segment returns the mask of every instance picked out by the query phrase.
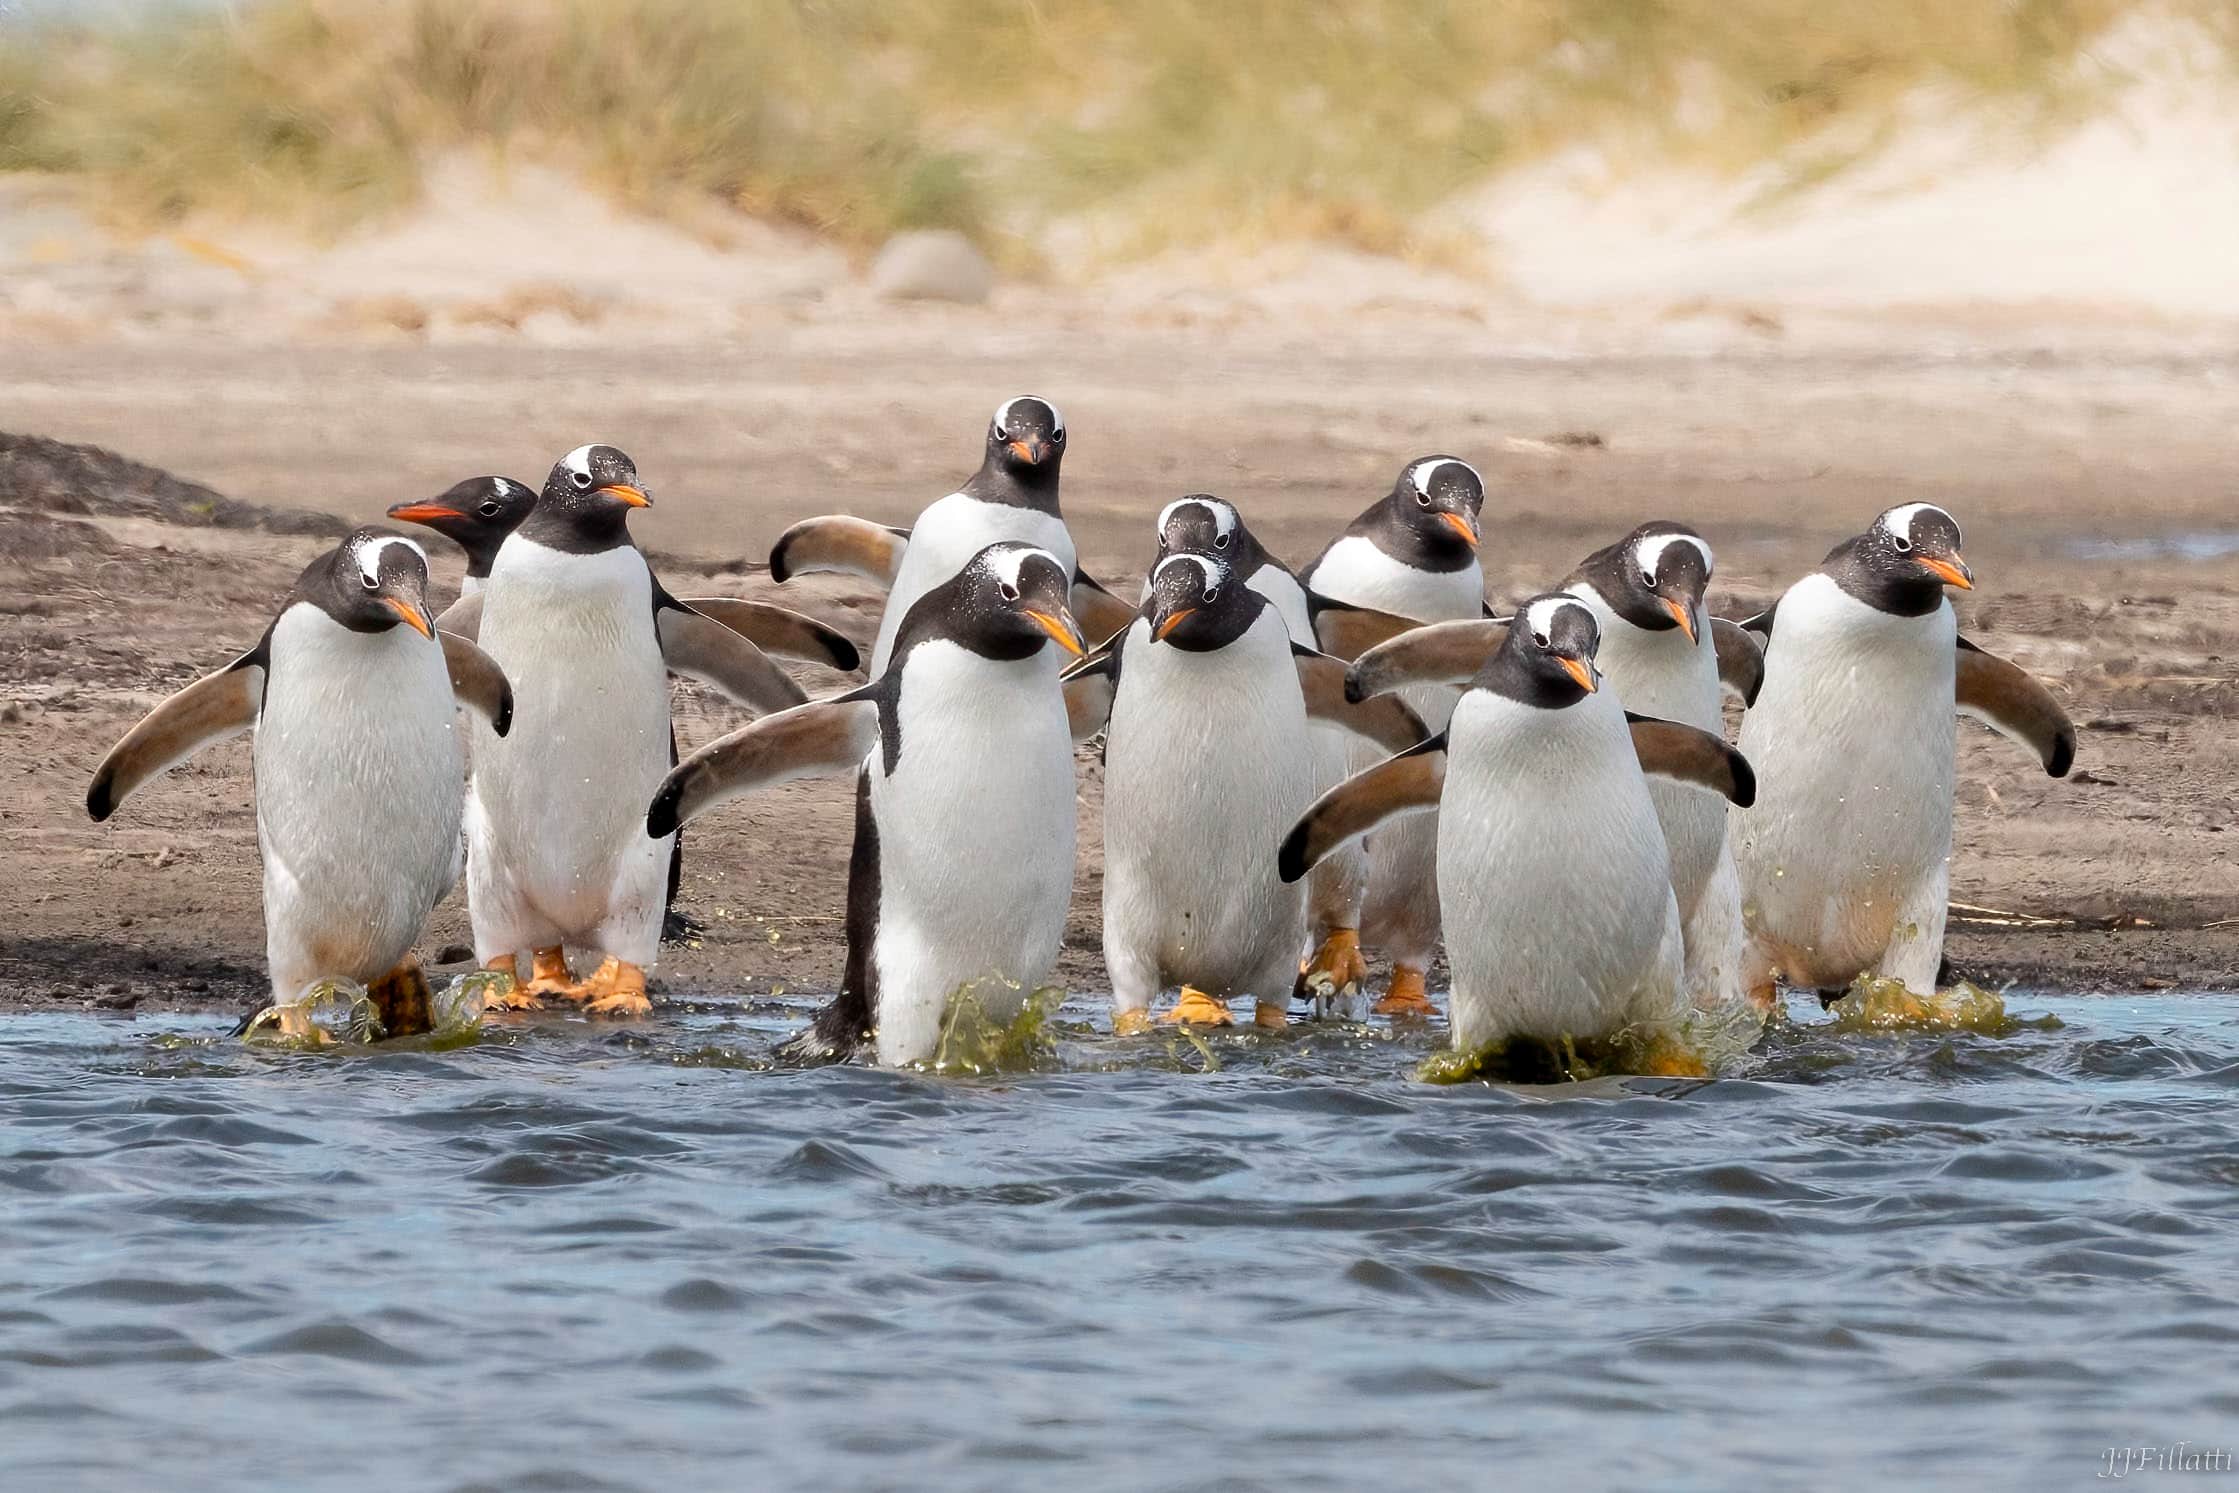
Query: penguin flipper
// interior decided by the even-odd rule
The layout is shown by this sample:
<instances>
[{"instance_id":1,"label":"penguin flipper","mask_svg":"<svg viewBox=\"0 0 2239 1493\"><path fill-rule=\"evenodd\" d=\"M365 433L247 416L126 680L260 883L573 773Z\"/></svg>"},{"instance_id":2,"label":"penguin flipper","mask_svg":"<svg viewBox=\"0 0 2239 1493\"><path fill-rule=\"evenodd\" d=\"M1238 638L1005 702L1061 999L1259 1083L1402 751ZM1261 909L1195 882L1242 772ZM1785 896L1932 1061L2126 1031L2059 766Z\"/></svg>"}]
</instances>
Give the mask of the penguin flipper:
<instances>
[{"instance_id":1,"label":"penguin flipper","mask_svg":"<svg viewBox=\"0 0 2239 1493\"><path fill-rule=\"evenodd\" d=\"M1447 756L1444 731L1403 753L1356 774L1322 795L1285 837L1278 854L1278 872L1284 883L1295 882L1335 849L1393 817L1437 808L1442 793Z\"/></svg>"},{"instance_id":2,"label":"penguin flipper","mask_svg":"<svg viewBox=\"0 0 2239 1493\"><path fill-rule=\"evenodd\" d=\"M1405 752L1431 734L1421 718L1403 702L1394 697L1356 699L1350 694L1348 669L1343 660L1293 644L1294 660L1308 717L1338 726L1391 753Z\"/></svg>"},{"instance_id":3,"label":"penguin flipper","mask_svg":"<svg viewBox=\"0 0 2239 1493\"><path fill-rule=\"evenodd\" d=\"M1086 638L1103 643L1125 631L1139 613L1076 565L1070 597L1071 608Z\"/></svg>"},{"instance_id":4,"label":"penguin flipper","mask_svg":"<svg viewBox=\"0 0 2239 1493\"><path fill-rule=\"evenodd\" d=\"M136 788L207 747L255 725L264 695L267 655L262 643L219 671L202 677L164 700L139 721L106 755L96 772L86 798L87 812L95 822L105 821Z\"/></svg>"},{"instance_id":5,"label":"penguin flipper","mask_svg":"<svg viewBox=\"0 0 2239 1493\"><path fill-rule=\"evenodd\" d=\"M862 655L858 645L845 635L805 614L772 604L728 597L684 598L683 605L728 627L772 655L828 666L848 673L862 668Z\"/></svg>"},{"instance_id":6,"label":"penguin flipper","mask_svg":"<svg viewBox=\"0 0 2239 1493\"><path fill-rule=\"evenodd\" d=\"M460 703L472 707L486 717L500 738L509 732L513 709L513 696L509 681L496 661L471 641L461 636L439 630L437 636L442 647L454 694Z\"/></svg>"},{"instance_id":7,"label":"penguin flipper","mask_svg":"<svg viewBox=\"0 0 2239 1493\"><path fill-rule=\"evenodd\" d=\"M1720 680L1725 689L1740 698L1745 706L1753 706L1763 681L1764 663L1762 648L1742 625L1718 617L1710 620L1711 637L1715 648Z\"/></svg>"},{"instance_id":8,"label":"penguin flipper","mask_svg":"<svg viewBox=\"0 0 2239 1493\"><path fill-rule=\"evenodd\" d=\"M1309 616L1318 646L1325 652L1344 660L1354 659L1367 650L1402 634L1418 625L1411 620L1388 613L1339 601L1308 588L1306 592Z\"/></svg>"},{"instance_id":9,"label":"penguin flipper","mask_svg":"<svg viewBox=\"0 0 2239 1493\"><path fill-rule=\"evenodd\" d=\"M2064 777L2072 765L2076 747L2076 731L2066 712L2039 681L2012 663L1987 652L1963 636L1958 639L1955 696L1956 708L2034 752L2050 777Z\"/></svg>"},{"instance_id":10,"label":"penguin flipper","mask_svg":"<svg viewBox=\"0 0 2239 1493\"><path fill-rule=\"evenodd\" d=\"M1687 724L1626 712L1626 717L1642 772L1717 792L1744 809L1754 804L1756 784L1753 769L1745 757L1718 736Z\"/></svg>"},{"instance_id":11,"label":"penguin flipper","mask_svg":"<svg viewBox=\"0 0 2239 1493\"><path fill-rule=\"evenodd\" d=\"M1416 626L1359 654L1345 680L1346 698L1364 700L1412 684L1466 685L1503 644L1508 631L1506 620L1470 619Z\"/></svg>"},{"instance_id":12,"label":"penguin flipper","mask_svg":"<svg viewBox=\"0 0 2239 1493\"><path fill-rule=\"evenodd\" d=\"M737 703L763 713L783 711L806 702L807 694L749 639L716 620L677 602L657 610L656 624L664 660L671 671L710 684Z\"/></svg>"},{"instance_id":13,"label":"penguin flipper","mask_svg":"<svg viewBox=\"0 0 2239 1493\"><path fill-rule=\"evenodd\" d=\"M434 625L439 632L448 633L472 643L478 642L478 633L485 594L478 592L457 599L436 618Z\"/></svg>"},{"instance_id":14,"label":"penguin flipper","mask_svg":"<svg viewBox=\"0 0 2239 1493\"><path fill-rule=\"evenodd\" d=\"M880 525L845 515L828 515L798 522L783 532L771 550L769 563L773 578L782 583L802 573L833 572L855 575L890 589L898 575L911 531Z\"/></svg>"},{"instance_id":15,"label":"penguin flipper","mask_svg":"<svg viewBox=\"0 0 2239 1493\"><path fill-rule=\"evenodd\" d=\"M806 703L762 718L720 738L687 757L666 775L647 811L648 837L661 839L729 798L798 778L855 770L878 744L879 705L866 688L832 699Z\"/></svg>"}]
</instances>

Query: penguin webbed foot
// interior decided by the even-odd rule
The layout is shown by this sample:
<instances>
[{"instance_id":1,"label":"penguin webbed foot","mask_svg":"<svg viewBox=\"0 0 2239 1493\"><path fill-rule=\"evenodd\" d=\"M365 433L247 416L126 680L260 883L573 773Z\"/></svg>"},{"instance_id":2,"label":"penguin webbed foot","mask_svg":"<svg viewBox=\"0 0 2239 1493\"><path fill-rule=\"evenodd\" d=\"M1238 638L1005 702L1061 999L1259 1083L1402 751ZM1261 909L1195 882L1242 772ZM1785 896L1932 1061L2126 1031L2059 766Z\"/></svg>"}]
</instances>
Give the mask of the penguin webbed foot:
<instances>
[{"instance_id":1,"label":"penguin webbed foot","mask_svg":"<svg viewBox=\"0 0 2239 1493\"><path fill-rule=\"evenodd\" d=\"M1428 999L1423 972L1399 966L1395 969L1384 994L1373 1007L1373 1014L1390 1017L1396 1020L1427 1020L1437 1015L1437 1007Z\"/></svg>"},{"instance_id":2,"label":"penguin webbed foot","mask_svg":"<svg viewBox=\"0 0 2239 1493\"><path fill-rule=\"evenodd\" d=\"M1310 1000L1314 1019L1323 1019L1334 1009L1339 999L1357 994L1369 978L1368 966L1361 952L1357 929L1332 928L1310 959L1301 968L1293 993L1294 1000Z\"/></svg>"},{"instance_id":3,"label":"penguin webbed foot","mask_svg":"<svg viewBox=\"0 0 2239 1493\"><path fill-rule=\"evenodd\" d=\"M1227 1005L1192 987L1184 985L1174 1008L1157 1019L1161 1024L1181 1025L1232 1026L1235 1018Z\"/></svg>"},{"instance_id":4,"label":"penguin webbed foot","mask_svg":"<svg viewBox=\"0 0 2239 1493\"><path fill-rule=\"evenodd\" d=\"M533 950L532 977L525 985L516 982L513 996L506 1001L505 1009L541 1010L543 997L551 997L577 1002L586 999L590 992L587 984L574 979L566 961L563 947L555 947Z\"/></svg>"},{"instance_id":5,"label":"penguin webbed foot","mask_svg":"<svg viewBox=\"0 0 2239 1493\"><path fill-rule=\"evenodd\" d=\"M672 905L665 911L660 941L665 944L685 944L704 938L708 931L708 925L690 913Z\"/></svg>"},{"instance_id":6,"label":"penguin webbed foot","mask_svg":"<svg viewBox=\"0 0 2239 1493\"><path fill-rule=\"evenodd\" d=\"M643 968L608 955L582 988L586 1000L585 1013L593 1017L616 1019L642 1019L652 1015L652 1006L646 991L646 977Z\"/></svg>"},{"instance_id":7,"label":"penguin webbed foot","mask_svg":"<svg viewBox=\"0 0 2239 1493\"><path fill-rule=\"evenodd\" d=\"M782 1067L819 1067L847 1062L870 1044L874 1037L861 999L844 990L816 1014L807 1027L778 1046L773 1056Z\"/></svg>"}]
</instances>

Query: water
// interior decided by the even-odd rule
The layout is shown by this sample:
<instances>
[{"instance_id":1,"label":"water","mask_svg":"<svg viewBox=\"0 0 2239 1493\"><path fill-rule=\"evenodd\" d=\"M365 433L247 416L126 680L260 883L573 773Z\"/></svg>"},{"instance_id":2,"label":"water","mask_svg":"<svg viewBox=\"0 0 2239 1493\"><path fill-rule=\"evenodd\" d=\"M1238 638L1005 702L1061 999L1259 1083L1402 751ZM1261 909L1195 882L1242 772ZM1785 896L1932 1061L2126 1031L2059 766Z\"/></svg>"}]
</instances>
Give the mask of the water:
<instances>
[{"instance_id":1,"label":"water","mask_svg":"<svg viewBox=\"0 0 2239 1493\"><path fill-rule=\"evenodd\" d=\"M2013 997L2010 1007L2065 1023L2010 1035L1839 1036L1819 1025L1774 1032L1750 1072L1714 1083L1626 1079L1561 1091L1421 1086L1404 1076L1430 1044L1354 1029L1119 1043L1067 1026L1059 1071L964 1082L862 1070L763 1071L797 1009L706 1006L635 1032L553 1021L458 1046L348 1054L245 1051L213 1019L19 1016L0 1028L0 1486L381 1488L1068 1487L1682 1486L2085 1483L2114 1444L2239 1444L2239 1011L2218 997Z\"/></svg>"}]
</instances>

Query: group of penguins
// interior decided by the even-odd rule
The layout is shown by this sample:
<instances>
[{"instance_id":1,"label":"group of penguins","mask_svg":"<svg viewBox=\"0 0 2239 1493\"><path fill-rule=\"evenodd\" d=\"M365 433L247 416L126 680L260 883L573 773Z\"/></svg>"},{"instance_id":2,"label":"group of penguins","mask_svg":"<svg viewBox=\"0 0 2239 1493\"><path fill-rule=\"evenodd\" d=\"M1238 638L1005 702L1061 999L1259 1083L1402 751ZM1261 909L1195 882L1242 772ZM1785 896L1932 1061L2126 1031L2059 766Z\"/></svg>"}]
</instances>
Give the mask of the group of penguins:
<instances>
[{"instance_id":1,"label":"group of penguins","mask_svg":"<svg viewBox=\"0 0 2239 1493\"><path fill-rule=\"evenodd\" d=\"M540 489L489 476L389 511L459 542L470 564L458 603L432 616L427 555L411 538L362 528L307 567L257 645L157 706L102 761L86 801L98 821L141 784L209 744L250 726L273 1000L335 978L363 983L390 1032L426 1019L428 986L410 950L464 867L475 949L499 1011L574 1001L594 1017L644 1017L683 827L734 798L808 775L853 775L855 811L842 986L786 1056L908 1065L933 1057L949 1002L967 994L1004 1021L1047 979L1060 949L1075 877L1076 745L1103 738L1103 940L1118 1035L1176 1023L1284 1025L1295 1000L1356 1011L1369 994L1364 944L1389 961L1376 1014L1432 1017L1424 980L1443 938L1453 1046L1576 1039L1772 1002L1777 984L1831 990L1867 973L1934 990L1946 916L1958 712L1974 714L2067 773L2074 728L2040 683L1960 636L1946 590L1973 588L1955 518L1927 502L1891 507L1745 624L1708 615L1712 548L1684 524L1652 521L1585 557L1561 585L1496 616L1479 565L1485 485L1458 456L1419 457L1308 566L1294 572L1262 547L1232 503L1199 493L1165 505L1137 607L1083 573L1058 502L1068 429L1049 400L1022 395L995 410L978 472L903 530L836 515L794 524L770 553L773 578L835 570L883 584L889 594L863 686L812 701L771 655L858 669L855 644L788 608L725 598L677 599L653 573L627 525L652 499L623 451L589 444L562 457ZM754 718L678 761L669 673L708 682ZM1722 694L1746 702L1737 746L1724 739Z\"/></svg>"}]
</instances>

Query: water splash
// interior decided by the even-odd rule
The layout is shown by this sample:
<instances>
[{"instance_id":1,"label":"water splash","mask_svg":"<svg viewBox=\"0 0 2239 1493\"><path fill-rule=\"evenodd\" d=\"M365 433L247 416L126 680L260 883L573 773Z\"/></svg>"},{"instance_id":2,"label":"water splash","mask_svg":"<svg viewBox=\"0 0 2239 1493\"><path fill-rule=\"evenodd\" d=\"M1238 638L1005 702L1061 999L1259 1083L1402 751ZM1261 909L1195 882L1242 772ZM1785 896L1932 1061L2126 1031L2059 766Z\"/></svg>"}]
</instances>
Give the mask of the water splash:
<instances>
[{"instance_id":1,"label":"water splash","mask_svg":"<svg viewBox=\"0 0 2239 1493\"><path fill-rule=\"evenodd\" d=\"M242 1040L254 1044L309 1049L338 1045L366 1045L377 1039L382 1030L379 1015L365 987L355 981L338 978L317 981L305 988L294 1001L276 1003L255 1014L243 1029Z\"/></svg>"},{"instance_id":2,"label":"water splash","mask_svg":"<svg viewBox=\"0 0 2239 1493\"><path fill-rule=\"evenodd\" d=\"M960 987L947 1000L933 1059L915 1066L922 1071L951 1075L1045 1071L1058 1067L1052 1020L1065 992L1052 986L1035 989L1025 996L1016 1015L1006 1020L991 1013L980 992L987 987L985 982ZM998 982L1009 991L1018 990L1018 985Z\"/></svg>"},{"instance_id":3,"label":"water splash","mask_svg":"<svg viewBox=\"0 0 2239 1493\"><path fill-rule=\"evenodd\" d=\"M1764 1019L1746 1000L1733 1000L1664 1021L1635 1023L1610 1033L1578 1037L1567 1033L1557 1037L1519 1036L1498 1040L1471 1051L1449 1050L1430 1054L1417 1066L1416 1080L1433 1084L1484 1082L1539 1084L1583 1081L1613 1076L1712 1077L1732 1066L1754 1045L1763 1031Z\"/></svg>"},{"instance_id":4,"label":"water splash","mask_svg":"<svg viewBox=\"0 0 2239 1493\"><path fill-rule=\"evenodd\" d=\"M1992 1036L2008 1036L2025 1029L2056 1029L2061 1025L2054 1016L2025 1020L2008 1016L2002 996L1965 981L1924 996L1897 980L1862 973L1829 1009L1835 1030L1850 1033L1965 1030Z\"/></svg>"}]
</instances>

